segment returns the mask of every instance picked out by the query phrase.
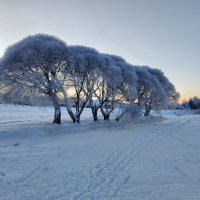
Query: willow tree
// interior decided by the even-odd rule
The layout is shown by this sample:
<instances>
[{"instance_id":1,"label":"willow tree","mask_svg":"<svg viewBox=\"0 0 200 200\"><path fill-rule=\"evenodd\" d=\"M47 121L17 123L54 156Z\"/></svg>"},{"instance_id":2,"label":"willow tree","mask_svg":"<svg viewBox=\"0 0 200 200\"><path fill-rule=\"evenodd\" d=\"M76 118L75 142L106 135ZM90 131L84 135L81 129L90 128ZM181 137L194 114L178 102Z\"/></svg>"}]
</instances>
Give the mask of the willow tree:
<instances>
[{"instance_id":1,"label":"willow tree","mask_svg":"<svg viewBox=\"0 0 200 200\"><path fill-rule=\"evenodd\" d=\"M138 106L144 108L144 116L149 116L152 109L157 109L162 107L166 104L171 100L176 101L179 95L176 91L174 86L173 85L164 74L161 70L144 66L138 66L136 67L136 71L138 78L137 84L138 98Z\"/></svg>"},{"instance_id":2,"label":"willow tree","mask_svg":"<svg viewBox=\"0 0 200 200\"><path fill-rule=\"evenodd\" d=\"M97 64L97 58L99 54L98 53L95 49L90 48L81 46L71 46L69 47L70 51L69 58L67 66L61 70L61 71L63 75L63 84L65 88L65 94L67 90L70 90L75 110L70 112L70 116L74 123L76 122L79 123L81 115L88 101L93 93L95 75L94 71ZM68 97L64 95L66 101Z\"/></svg>"},{"instance_id":3,"label":"willow tree","mask_svg":"<svg viewBox=\"0 0 200 200\"><path fill-rule=\"evenodd\" d=\"M1 60L1 72L2 74L1 81L4 86L6 92L7 90L7 95L11 97L20 98L20 96L25 94L27 96L43 94L48 96L53 105L55 110L53 123L61 124L61 112L59 103L58 94L60 90L60 83L58 79L59 74L61 69L66 66L66 62L68 58L68 48L65 43L56 37L42 34L38 34L36 35L27 37L9 47L4 54Z\"/></svg>"}]
</instances>

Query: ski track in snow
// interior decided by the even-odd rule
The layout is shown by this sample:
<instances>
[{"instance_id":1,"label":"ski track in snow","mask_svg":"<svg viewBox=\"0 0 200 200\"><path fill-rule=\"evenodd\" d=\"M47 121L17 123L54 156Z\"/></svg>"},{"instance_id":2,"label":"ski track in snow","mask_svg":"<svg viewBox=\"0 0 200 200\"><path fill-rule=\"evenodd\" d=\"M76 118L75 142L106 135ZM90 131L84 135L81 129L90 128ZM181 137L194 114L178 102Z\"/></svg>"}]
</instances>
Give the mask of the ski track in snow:
<instances>
[{"instance_id":1,"label":"ski track in snow","mask_svg":"<svg viewBox=\"0 0 200 200\"><path fill-rule=\"evenodd\" d=\"M113 200L181 200L185 199L189 196L191 200L196 200L200 199L200 174L193 174L192 170L195 165L195 171L200 165L200 144L189 141L185 137L188 133L183 134L189 125L193 123L192 118L185 118L177 117L163 123L126 125L120 129L119 125L110 127L108 124L102 128L100 123L94 131L95 126L87 126L80 127L84 134L66 135L55 135L57 129L63 131L62 127L55 128L47 124L40 125L36 122L36 126L32 125L33 131L35 133L16 143L16 137L8 139L8 143L0 143L0 200ZM95 152L84 169L84 160L80 162L82 168L73 169L73 160L78 161L81 157L76 158L78 154L86 149L86 155L92 151L91 146L87 139L91 139L95 144L93 150L99 151L98 139L104 137L101 144L104 145L104 141L109 140L111 147L98 158L92 159L96 156ZM16 120L14 125L11 130L6 128L9 123L5 122L0 122L3 126L5 133L3 137L6 137L7 132L15 130L15 126L20 125L22 131L27 131L28 124L21 122ZM167 149L171 142L172 144L171 148L177 147L177 152L170 151L162 150L167 154L159 157L151 157L151 152L155 153L161 151L163 146ZM119 139L115 140L115 137L122 137L123 134L123 142ZM79 148L73 155L73 148ZM38 131L42 131L45 136L38 134ZM74 145L70 146L70 140L72 140ZM76 132L80 128L75 128ZM112 142L117 142L113 146ZM96 160L93 164L91 160ZM200 122L199 118L196 123ZM112 137L109 135L111 131ZM173 157L173 153L177 154ZM97 134L95 137L92 135Z\"/></svg>"},{"instance_id":2,"label":"ski track in snow","mask_svg":"<svg viewBox=\"0 0 200 200\"><path fill-rule=\"evenodd\" d=\"M101 163L94 168L90 170L89 179L87 183L80 187L79 193L74 195L71 199L89 199L93 200L98 199L111 199L116 196L120 189L122 185L127 183L131 176L129 172L130 168L134 167L137 163L140 155L145 149L145 147L149 145L155 136L156 135L150 136L143 138L136 139L137 143L134 147L133 143L127 145L129 146L122 149L121 148L118 152L114 152L106 158L106 160Z\"/></svg>"}]
</instances>

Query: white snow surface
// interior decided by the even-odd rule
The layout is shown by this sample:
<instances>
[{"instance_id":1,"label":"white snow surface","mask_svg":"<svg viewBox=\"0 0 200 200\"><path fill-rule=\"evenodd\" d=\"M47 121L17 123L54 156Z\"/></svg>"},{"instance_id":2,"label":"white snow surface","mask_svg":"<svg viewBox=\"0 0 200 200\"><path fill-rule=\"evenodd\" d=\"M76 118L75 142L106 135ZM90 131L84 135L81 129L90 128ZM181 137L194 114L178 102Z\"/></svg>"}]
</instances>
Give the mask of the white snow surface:
<instances>
[{"instance_id":1,"label":"white snow surface","mask_svg":"<svg viewBox=\"0 0 200 200\"><path fill-rule=\"evenodd\" d=\"M177 111L162 111L163 118L155 117L152 119L131 120L116 122L112 120L108 122L101 120L96 123L92 122L91 113L90 109L86 109L83 114L83 119L80 124L73 124L69 119L65 110L63 109L62 116L63 120L61 125L55 125L51 124L53 113L53 108L42 108L23 106L0 105L0 200L106 200L110 199L117 200L200 200L200 116L182 111L177 114Z\"/></svg>"}]
</instances>

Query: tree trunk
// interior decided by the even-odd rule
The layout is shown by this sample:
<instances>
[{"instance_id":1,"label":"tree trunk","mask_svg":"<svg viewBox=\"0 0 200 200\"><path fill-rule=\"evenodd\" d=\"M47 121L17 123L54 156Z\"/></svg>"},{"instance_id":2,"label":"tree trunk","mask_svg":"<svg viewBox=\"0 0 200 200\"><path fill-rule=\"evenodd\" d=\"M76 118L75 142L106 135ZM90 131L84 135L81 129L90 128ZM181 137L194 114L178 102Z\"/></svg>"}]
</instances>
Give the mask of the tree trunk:
<instances>
[{"instance_id":1,"label":"tree trunk","mask_svg":"<svg viewBox=\"0 0 200 200\"><path fill-rule=\"evenodd\" d=\"M69 115L73 122L74 124L76 121L73 111L72 111L69 103L68 102L68 96L64 88L62 88L62 92L64 96L64 98L65 106Z\"/></svg>"},{"instance_id":2,"label":"tree trunk","mask_svg":"<svg viewBox=\"0 0 200 200\"><path fill-rule=\"evenodd\" d=\"M55 110L53 123L57 124L61 124L61 112L60 105L59 105L57 97L55 93L51 90L48 92L48 94L53 104Z\"/></svg>"},{"instance_id":3,"label":"tree trunk","mask_svg":"<svg viewBox=\"0 0 200 200\"><path fill-rule=\"evenodd\" d=\"M76 122L79 123L80 123L80 115L76 116Z\"/></svg>"},{"instance_id":4,"label":"tree trunk","mask_svg":"<svg viewBox=\"0 0 200 200\"><path fill-rule=\"evenodd\" d=\"M98 121L98 117L97 114L98 110L95 106L94 108L93 106L92 111L94 121Z\"/></svg>"},{"instance_id":5,"label":"tree trunk","mask_svg":"<svg viewBox=\"0 0 200 200\"><path fill-rule=\"evenodd\" d=\"M104 118L104 120L109 120L110 114L112 112L105 112L101 106L101 111Z\"/></svg>"},{"instance_id":6,"label":"tree trunk","mask_svg":"<svg viewBox=\"0 0 200 200\"><path fill-rule=\"evenodd\" d=\"M144 115L145 117L149 117L150 116L151 106L146 104L145 109Z\"/></svg>"},{"instance_id":7,"label":"tree trunk","mask_svg":"<svg viewBox=\"0 0 200 200\"><path fill-rule=\"evenodd\" d=\"M72 111L68 109L67 110L69 115L73 122L74 124L76 121L76 120Z\"/></svg>"},{"instance_id":8,"label":"tree trunk","mask_svg":"<svg viewBox=\"0 0 200 200\"><path fill-rule=\"evenodd\" d=\"M104 120L109 120L110 114L103 114Z\"/></svg>"},{"instance_id":9,"label":"tree trunk","mask_svg":"<svg viewBox=\"0 0 200 200\"><path fill-rule=\"evenodd\" d=\"M76 122L79 123L80 123L80 117L83 111L88 100L88 96L84 102L83 102L81 107L80 108L80 103L79 99L76 103L76 115L75 113L76 118Z\"/></svg>"},{"instance_id":10,"label":"tree trunk","mask_svg":"<svg viewBox=\"0 0 200 200\"><path fill-rule=\"evenodd\" d=\"M147 117L151 116L150 115L150 110L145 110L144 116Z\"/></svg>"},{"instance_id":11,"label":"tree trunk","mask_svg":"<svg viewBox=\"0 0 200 200\"><path fill-rule=\"evenodd\" d=\"M60 106L56 106L58 107L55 107L55 111L53 123L60 124L61 124L61 113Z\"/></svg>"}]
</instances>

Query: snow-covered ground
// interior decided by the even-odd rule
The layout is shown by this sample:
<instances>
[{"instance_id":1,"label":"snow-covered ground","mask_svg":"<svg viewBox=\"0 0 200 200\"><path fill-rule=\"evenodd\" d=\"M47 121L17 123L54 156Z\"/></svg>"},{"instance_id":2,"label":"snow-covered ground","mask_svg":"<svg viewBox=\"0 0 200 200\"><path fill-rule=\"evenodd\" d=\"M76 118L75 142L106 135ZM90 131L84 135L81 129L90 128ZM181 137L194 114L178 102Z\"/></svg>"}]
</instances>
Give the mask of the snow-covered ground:
<instances>
[{"instance_id":1,"label":"snow-covered ground","mask_svg":"<svg viewBox=\"0 0 200 200\"><path fill-rule=\"evenodd\" d=\"M163 112L164 118L161 119L129 121L113 122L115 121L93 123L91 117L90 110L85 110L84 115L84 120L79 124L73 124L69 119L65 110L63 110L63 125L51 125L53 110L49 108L40 108L24 106L16 106L0 105L0 200L105 200L109 199L118 200L200 200L200 116L178 111L179 113L172 111L167 111Z\"/></svg>"}]
</instances>

